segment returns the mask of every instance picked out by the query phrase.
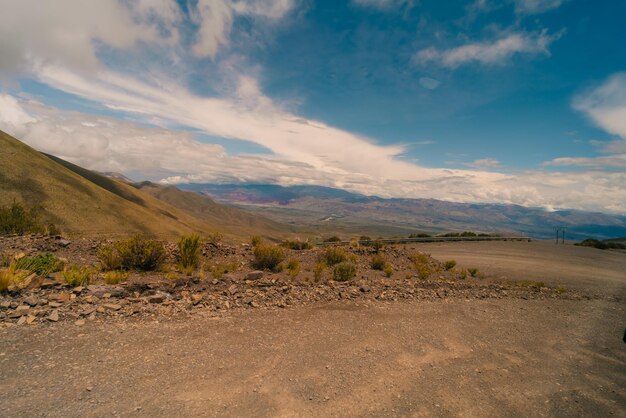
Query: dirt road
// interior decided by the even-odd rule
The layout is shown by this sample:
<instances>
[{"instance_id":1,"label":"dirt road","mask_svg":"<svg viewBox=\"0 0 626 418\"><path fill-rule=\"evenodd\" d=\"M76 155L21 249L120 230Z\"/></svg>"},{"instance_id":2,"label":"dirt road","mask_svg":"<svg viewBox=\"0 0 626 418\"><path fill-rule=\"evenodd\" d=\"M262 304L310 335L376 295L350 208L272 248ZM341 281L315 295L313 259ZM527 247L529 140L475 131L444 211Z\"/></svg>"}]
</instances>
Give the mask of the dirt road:
<instances>
[{"instance_id":1,"label":"dirt road","mask_svg":"<svg viewBox=\"0 0 626 418\"><path fill-rule=\"evenodd\" d=\"M274 311L241 310L222 317L164 321L127 319L106 323L88 323L80 328L68 322L36 327L16 327L0 330L0 416L444 416L626 416L626 345L622 341L626 320L626 303L609 298L585 300L459 299L424 302L368 302L367 306L348 302L320 304ZM622 294L617 283L607 294ZM509 261L507 275L517 274ZM601 280L598 287L607 291Z\"/></svg>"}]
</instances>

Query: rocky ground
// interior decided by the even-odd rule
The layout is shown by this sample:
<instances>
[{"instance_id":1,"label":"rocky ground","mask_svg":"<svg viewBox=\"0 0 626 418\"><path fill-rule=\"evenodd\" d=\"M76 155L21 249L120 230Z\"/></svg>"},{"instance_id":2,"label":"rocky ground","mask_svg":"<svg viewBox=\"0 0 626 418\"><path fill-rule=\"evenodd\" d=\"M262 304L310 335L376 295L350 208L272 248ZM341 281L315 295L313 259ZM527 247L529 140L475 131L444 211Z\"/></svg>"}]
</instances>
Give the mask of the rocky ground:
<instances>
[{"instance_id":1,"label":"rocky ground","mask_svg":"<svg viewBox=\"0 0 626 418\"><path fill-rule=\"evenodd\" d=\"M30 277L27 287L0 296L0 323L5 326L22 325L45 325L52 322L69 321L82 326L88 321L102 321L129 317L216 316L232 309L278 309L305 304L346 300L366 304L376 301L459 299L497 299L508 298L531 299L568 299L573 300L607 298L600 294L574 292L559 288L546 287L543 283L531 281L499 281L484 277L474 278L458 269L446 270L440 262L431 258L429 262L432 273L428 279L418 279L411 257L416 251L403 246L388 246L380 251L395 269L391 278L369 266L374 251L370 248L347 248L358 266L357 277L347 282L336 282L330 276L330 271L326 271L320 281L315 279L312 271L322 249L317 248L301 251L287 250L287 259L298 259L302 267L298 275L290 275L286 270L279 273L256 271L252 267L252 248L247 245L206 244L203 249L203 265L211 268L201 268L188 275L177 271L171 266L175 263L176 249L173 244L167 244L169 261L162 272L131 273L126 282L107 286L98 271L97 249L104 243L91 240L70 240L40 236L13 237L0 238L0 250L6 254L31 255L50 251L65 260L94 267L91 284L75 287L65 284L61 273L54 273L47 277ZM228 273L214 273L214 266L227 266Z\"/></svg>"},{"instance_id":2,"label":"rocky ground","mask_svg":"<svg viewBox=\"0 0 626 418\"><path fill-rule=\"evenodd\" d=\"M302 263L299 275L253 271L251 249L245 245L205 245L203 263L209 266L229 266L229 272L213 277L214 269L201 269L188 276L171 267L162 272L133 273L124 284L106 285L98 272L89 285L71 288L54 275L32 279L28 287L0 296L0 415L9 417L184 416L521 416L626 416L626 345L622 340L626 323L626 258L620 253L595 253L596 249L555 248L541 243L504 243L470 246L461 242L460 247L432 248L447 258L451 252L458 252L461 266L447 271L438 260L428 259L434 273L425 281L416 276L410 257L417 251L429 252L429 247L388 247L382 250L395 269L391 278L369 267L371 248L350 249L359 267L356 278L347 282L332 281L328 271L316 282L312 271L321 249L287 252ZM0 254L53 252L61 257L96 267L99 241L12 237L0 240ZM478 265L486 276L463 278L464 268ZM573 265L584 279L568 282ZM170 265L176 251L169 245ZM601 266L594 266L592 259L602 260Z\"/></svg>"}]
</instances>

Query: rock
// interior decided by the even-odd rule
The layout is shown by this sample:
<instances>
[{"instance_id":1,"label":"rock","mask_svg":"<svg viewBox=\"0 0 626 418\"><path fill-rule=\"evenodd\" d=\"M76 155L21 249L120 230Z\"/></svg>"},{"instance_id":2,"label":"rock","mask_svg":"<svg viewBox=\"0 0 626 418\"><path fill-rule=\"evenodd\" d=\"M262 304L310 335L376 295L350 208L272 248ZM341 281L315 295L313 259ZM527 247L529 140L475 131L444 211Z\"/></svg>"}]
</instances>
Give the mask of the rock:
<instances>
[{"instance_id":1,"label":"rock","mask_svg":"<svg viewBox=\"0 0 626 418\"><path fill-rule=\"evenodd\" d=\"M237 285L234 284L232 285L228 288L228 292L231 294L235 294L236 293L238 289L237 290Z\"/></svg>"},{"instance_id":2,"label":"rock","mask_svg":"<svg viewBox=\"0 0 626 418\"><path fill-rule=\"evenodd\" d=\"M68 247L71 243L71 241L64 239L58 240L58 245L65 248L66 247Z\"/></svg>"},{"instance_id":3,"label":"rock","mask_svg":"<svg viewBox=\"0 0 626 418\"><path fill-rule=\"evenodd\" d=\"M21 316L17 322L17 325L24 325L27 321L27 317L25 316Z\"/></svg>"},{"instance_id":4,"label":"rock","mask_svg":"<svg viewBox=\"0 0 626 418\"><path fill-rule=\"evenodd\" d=\"M53 308L58 308L62 306L62 303L56 302L48 302L48 306L52 307Z\"/></svg>"},{"instance_id":5,"label":"rock","mask_svg":"<svg viewBox=\"0 0 626 418\"><path fill-rule=\"evenodd\" d=\"M56 309L51 312L51 313L47 318L49 321L54 322L58 322L59 320L59 314L57 309Z\"/></svg>"},{"instance_id":6,"label":"rock","mask_svg":"<svg viewBox=\"0 0 626 418\"><path fill-rule=\"evenodd\" d=\"M252 306L254 308L259 308L260 306L257 302L253 301L250 302L250 306Z\"/></svg>"},{"instance_id":7,"label":"rock","mask_svg":"<svg viewBox=\"0 0 626 418\"><path fill-rule=\"evenodd\" d=\"M88 316L95 312L96 310L96 308L92 306L86 306L81 313L82 316Z\"/></svg>"},{"instance_id":8,"label":"rock","mask_svg":"<svg viewBox=\"0 0 626 418\"><path fill-rule=\"evenodd\" d=\"M147 297L147 301L150 303L160 303L164 302L165 298L165 296L161 294L156 294Z\"/></svg>"},{"instance_id":9,"label":"rock","mask_svg":"<svg viewBox=\"0 0 626 418\"><path fill-rule=\"evenodd\" d=\"M29 325L33 323L36 319L36 317L32 315L28 315L27 320L26 318L26 323Z\"/></svg>"},{"instance_id":10,"label":"rock","mask_svg":"<svg viewBox=\"0 0 626 418\"><path fill-rule=\"evenodd\" d=\"M6 309L10 308L11 304L11 302L9 301L4 301L0 303L0 308L2 309Z\"/></svg>"},{"instance_id":11,"label":"rock","mask_svg":"<svg viewBox=\"0 0 626 418\"><path fill-rule=\"evenodd\" d=\"M260 271L256 270L258 271L253 271L248 273L245 278L247 280L258 280L263 278L263 271Z\"/></svg>"},{"instance_id":12,"label":"rock","mask_svg":"<svg viewBox=\"0 0 626 418\"><path fill-rule=\"evenodd\" d=\"M51 301L56 301L63 302L68 301L71 299L71 295L68 293L60 293L58 294L52 294L48 296L48 300Z\"/></svg>"},{"instance_id":13,"label":"rock","mask_svg":"<svg viewBox=\"0 0 626 418\"><path fill-rule=\"evenodd\" d=\"M23 302L28 305L32 307L36 306L38 303L38 299L33 296L28 296L30 297L26 297Z\"/></svg>"},{"instance_id":14,"label":"rock","mask_svg":"<svg viewBox=\"0 0 626 418\"><path fill-rule=\"evenodd\" d=\"M75 325L80 326L81 326L85 325L86 321L82 319L78 319L80 320L75 321Z\"/></svg>"},{"instance_id":15,"label":"rock","mask_svg":"<svg viewBox=\"0 0 626 418\"><path fill-rule=\"evenodd\" d=\"M30 306L26 305L21 305L16 308L13 312L9 313L9 318L18 318L28 313L30 309Z\"/></svg>"},{"instance_id":16,"label":"rock","mask_svg":"<svg viewBox=\"0 0 626 418\"><path fill-rule=\"evenodd\" d=\"M73 289L74 294L75 293L78 294L82 292L85 288L82 286L78 286Z\"/></svg>"},{"instance_id":17,"label":"rock","mask_svg":"<svg viewBox=\"0 0 626 418\"><path fill-rule=\"evenodd\" d=\"M198 304L202 301L203 297L201 294L192 294L191 297L193 305L197 305Z\"/></svg>"},{"instance_id":18,"label":"rock","mask_svg":"<svg viewBox=\"0 0 626 418\"><path fill-rule=\"evenodd\" d=\"M102 307L108 310L115 311L117 311L121 309L122 307L121 305L117 304L103 304Z\"/></svg>"}]
</instances>

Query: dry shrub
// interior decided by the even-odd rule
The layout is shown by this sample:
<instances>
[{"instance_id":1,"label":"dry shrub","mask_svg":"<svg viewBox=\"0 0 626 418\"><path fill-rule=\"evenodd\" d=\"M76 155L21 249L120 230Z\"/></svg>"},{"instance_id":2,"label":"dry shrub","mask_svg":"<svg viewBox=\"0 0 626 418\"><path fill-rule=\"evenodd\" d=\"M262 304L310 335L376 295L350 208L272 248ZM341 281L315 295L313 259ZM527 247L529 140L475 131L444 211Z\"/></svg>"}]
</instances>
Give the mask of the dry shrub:
<instances>
[{"instance_id":1,"label":"dry shrub","mask_svg":"<svg viewBox=\"0 0 626 418\"><path fill-rule=\"evenodd\" d=\"M192 234L181 237L178 243L179 255L179 264L182 269L187 269L191 268L192 270L199 265L201 246L201 240L198 234Z\"/></svg>"},{"instance_id":2,"label":"dry shrub","mask_svg":"<svg viewBox=\"0 0 626 418\"><path fill-rule=\"evenodd\" d=\"M261 244L255 247L254 252L254 256L253 267L262 270L266 270L277 271L279 265L284 259L284 254L283 249L277 246Z\"/></svg>"},{"instance_id":3,"label":"dry shrub","mask_svg":"<svg viewBox=\"0 0 626 418\"><path fill-rule=\"evenodd\" d=\"M326 247L322 253L320 254L319 261L323 261L327 266L333 266L339 263L347 261L347 255L345 251L341 248L332 246L333 247Z\"/></svg>"},{"instance_id":4,"label":"dry shrub","mask_svg":"<svg viewBox=\"0 0 626 418\"><path fill-rule=\"evenodd\" d=\"M344 281L348 281L352 279L356 274L356 264L349 262L340 262L334 266L333 272L333 276L334 280L343 282Z\"/></svg>"}]
</instances>

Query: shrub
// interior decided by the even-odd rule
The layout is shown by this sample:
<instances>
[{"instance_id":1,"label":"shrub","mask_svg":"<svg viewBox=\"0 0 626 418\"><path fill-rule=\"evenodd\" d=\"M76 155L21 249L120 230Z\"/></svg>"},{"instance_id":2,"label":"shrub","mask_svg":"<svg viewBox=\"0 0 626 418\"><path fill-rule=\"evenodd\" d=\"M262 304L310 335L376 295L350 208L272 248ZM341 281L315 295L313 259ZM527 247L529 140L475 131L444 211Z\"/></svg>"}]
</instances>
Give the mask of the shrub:
<instances>
[{"instance_id":1,"label":"shrub","mask_svg":"<svg viewBox=\"0 0 626 418\"><path fill-rule=\"evenodd\" d=\"M219 279L225 274L236 271L237 267L235 261L230 263L219 263L215 265L209 267L208 269L211 273L212 277L215 279Z\"/></svg>"},{"instance_id":2,"label":"shrub","mask_svg":"<svg viewBox=\"0 0 626 418\"><path fill-rule=\"evenodd\" d=\"M337 236L330 236L332 237L328 237L323 240L325 242L341 242L341 238Z\"/></svg>"},{"instance_id":3,"label":"shrub","mask_svg":"<svg viewBox=\"0 0 626 418\"><path fill-rule=\"evenodd\" d=\"M74 265L64 269L62 274L64 279L67 284L73 287L84 285L88 284L90 282L91 270L86 267L79 267Z\"/></svg>"},{"instance_id":4,"label":"shrub","mask_svg":"<svg viewBox=\"0 0 626 418\"><path fill-rule=\"evenodd\" d=\"M383 242L380 240L378 239L371 243L371 245L375 253L378 253L384 246Z\"/></svg>"},{"instance_id":5,"label":"shrub","mask_svg":"<svg viewBox=\"0 0 626 418\"><path fill-rule=\"evenodd\" d=\"M19 270L16 266L16 262L12 261L8 267L0 269L0 293L4 293L8 291L9 287L17 285L26 277L27 273Z\"/></svg>"},{"instance_id":6,"label":"shrub","mask_svg":"<svg viewBox=\"0 0 626 418\"><path fill-rule=\"evenodd\" d=\"M192 235L182 236L178 243L179 255L179 265L184 269L191 268L193 269L199 265L200 255L200 250L201 242L200 237L196 234L190 234Z\"/></svg>"},{"instance_id":7,"label":"shrub","mask_svg":"<svg viewBox=\"0 0 626 418\"><path fill-rule=\"evenodd\" d=\"M254 257L253 266L258 269L263 270L265 269L275 271L277 270L278 266L284 259L284 253L281 247L270 245L265 245L261 244L254 248Z\"/></svg>"},{"instance_id":8,"label":"shrub","mask_svg":"<svg viewBox=\"0 0 626 418\"><path fill-rule=\"evenodd\" d=\"M476 268L468 268L467 270L470 274L472 277L476 277L478 274L479 270Z\"/></svg>"},{"instance_id":9,"label":"shrub","mask_svg":"<svg viewBox=\"0 0 626 418\"><path fill-rule=\"evenodd\" d=\"M430 260L428 254L420 253L415 253L410 256L411 261L413 262L419 278L425 280L429 278L433 271L430 266Z\"/></svg>"},{"instance_id":10,"label":"shrub","mask_svg":"<svg viewBox=\"0 0 626 418\"><path fill-rule=\"evenodd\" d=\"M59 271L63 269L64 262L53 254L49 253L42 253L29 257L22 257L16 261L16 268L20 270L26 270L37 274L44 277L49 275L50 273Z\"/></svg>"},{"instance_id":11,"label":"shrub","mask_svg":"<svg viewBox=\"0 0 626 418\"><path fill-rule=\"evenodd\" d=\"M216 246L223 239L223 235L219 232L214 232L206 235L205 242L214 246Z\"/></svg>"},{"instance_id":12,"label":"shrub","mask_svg":"<svg viewBox=\"0 0 626 418\"><path fill-rule=\"evenodd\" d=\"M602 241L589 238L591 239L586 239L579 243L573 244L579 246L587 246L592 247L603 250L610 249L626 249L626 244L618 242Z\"/></svg>"},{"instance_id":13,"label":"shrub","mask_svg":"<svg viewBox=\"0 0 626 418\"><path fill-rule=\"evenodd\" d=\"M385 257L380 254L376 254L371 257L370 265L372 269L377 270L383 271L386 265L387 265L387 261Z\"/></svg>"},{"instance_id":14,"label":"shrub","mask_svg":"<svg viewBox=\"0 0 626 418\"><path fill-rule=\"evenodd\" d=\"M281 246L294 250L304 250L311 249L312 245L307 241L291 240L285 240L281 245Z\"/></svg>"},{"instance_id":15,"label":"shrub","mask_svg":"<svg viewBox=\"0 0 626 418\"><path fill-rule=\"evenodd\" d=\"M262 238L260 236L256 235L251 237L251 243L252 247L256 247L258 245L262 242Z\"/></svg>"},{"instance_id":16,"label":"shrub","mask_svg":"<svg viewBox=\"0 0 626 418\"><path fill-rule=\"evenodd\" d=\"M350 262L340 262L334 266L333 272L333 276L334 280L339 281L347 281L353 278L356 274L356 265Z\"/></svg>"},{"instance_id":17,"label":"shrub","mask_svg":"<svg viewBox=\"0 0 626 418\"><path fill-rule=\"evenodd\" d=\"M318 260L325 262L327 266L332 266L339 263L347 261L347 256L345 251L338 247L326 247L320 256Z\"/></svg>"},{"instance_id":18,"label":"shrub","mask_svg":"<svg viewBox=\"0 0 626 418\"><path fill-rule=\"evenodd\" d=\"M300 263L298 260L294 259L290 259L287 264L287 268L288 272L291 277L295 277L299 274L300 270Z\"/></svg>"},{"instance_id":19,"label":"shrub","mask_svg":"<svg viewBox=\"0 0 626 418\"><path fill-rule=\"evenodd\" d=\"M370 241L371 239L371 237L363 235L359 237L359 241Z\"/></svg>"},{"instance_id":20,"label":"shrub","mask_svg":"<svg viewBox=\"0 0 626 418\"><path fill-rule=\"evenodd\" d=\"M391 265L390 264L386 264L383 270L387 278L390 278L393 274L393 269Z\"/></svg>"},{"instance_id":21,"label":"shrub","mask_svg":"<svg viewBox=\"0 0 626 418\"><path fill-rule=\"evenodd\" d=\"M0 234L17 234L21 235L29 233L41 233L45 231L45 229L40 222L38 212L36 208L26 208L20 203L14 201L11 205L4 206L0 206Z\"/></svg>"},{"instance_id":22,"label":"shrub","mask_svg":"<svg viewBox=\"0 0 626 418\"><path fill-rule=\"evenodd\" d=\"M448 260L444 262L444 266L445 270L450 270L456 266L456 261L454 260Z\"/></svg>"},{"instance_id":23,"label":"shrub","mask_svg":"<svg viewBox=\"0 0 626 418\"><path fill-rule=\"evenodd\" d=\"M105 273L104 278L106 284L113 285L118 284L121 282L126 281L128 277L128 273L123 271L110 271Z\"/></svg>"},{"instance_id":24,"label":"shrub","mask_svg":"<svg viewBox=\"0 0 626 418\"><path fill-rule=\"evenodd\" d=\"M476 237L477 235L476 233L468 231L465 231L460 234L460 237Z\"/></svg>"},{"instance_id":25,"label":"shrub","mask_svg":"<svg viewBox=\"0 0 626 418\"><path fill-rule=\"evenodd\" d=\"M323 274L326 268L326 264L323 262L318 262L313 269L314 279L317 284L323 278Z\"/></svg>"},{"instance_id":26,"label":"shrub","mask_svg":"<svg viewBox=\"0 0 626 418\"><path fill-rule=\"evenodd\" d=\"M129 270L133 269L147 271L152 271L158 269L163 263L165 259L165 250L163 245L160 241L144 239L139 236L135 236L125 241L119 241L113 244L106 245L97 252L103 269L108 270Z\"/></svg>"},{"instance_id":27,"label":"shrub","mask_svg":"<svg viewBox=\"0 0 626 418\"><path fill-rule=\"evenodd\" d=\"M557 294L562 294L566 292L568 290L564 287L560 286L554 289Z\"/></svg>"},{"instance_id":28,"label":"shrub","mask_svg":"<svg viewBox=\"0 0 626 418\"><path fill-rule=\"evenodd\" d=\"M431 236L430 234L424 233L413 233L408 236L408 238L430 238Z\"/></svg>"}]
</instances>

